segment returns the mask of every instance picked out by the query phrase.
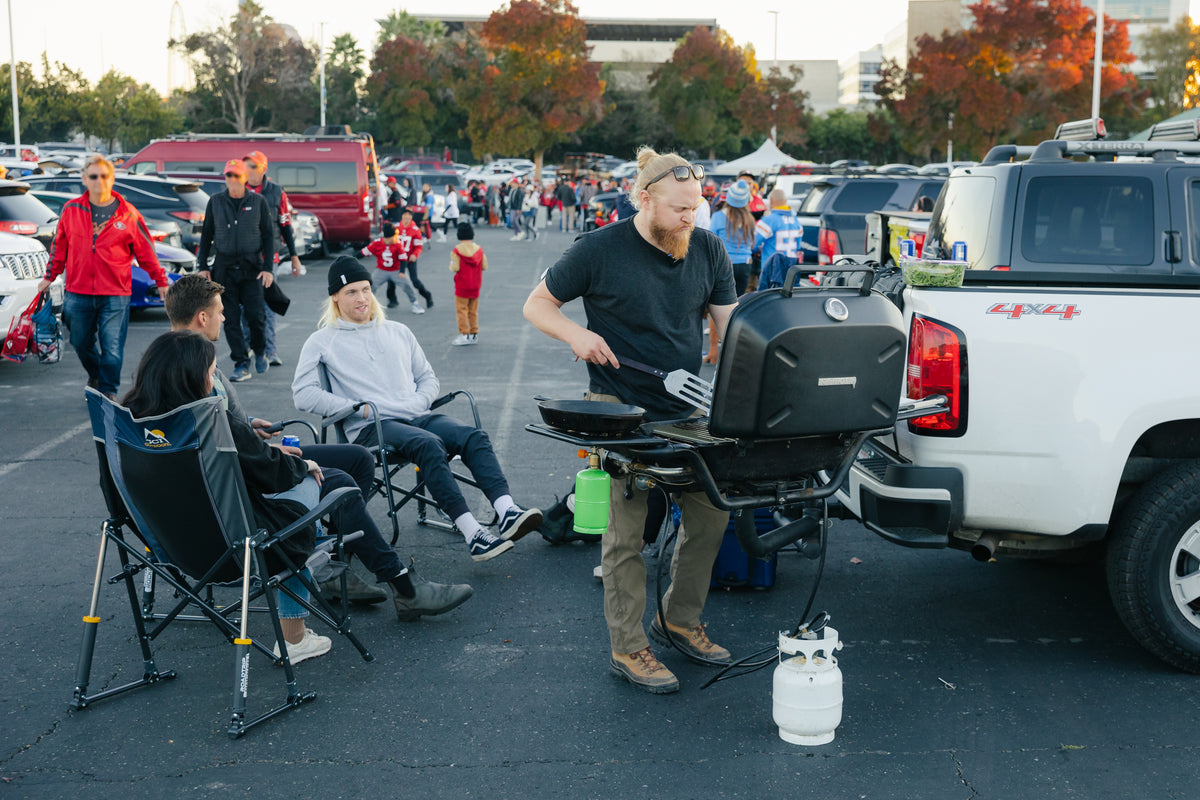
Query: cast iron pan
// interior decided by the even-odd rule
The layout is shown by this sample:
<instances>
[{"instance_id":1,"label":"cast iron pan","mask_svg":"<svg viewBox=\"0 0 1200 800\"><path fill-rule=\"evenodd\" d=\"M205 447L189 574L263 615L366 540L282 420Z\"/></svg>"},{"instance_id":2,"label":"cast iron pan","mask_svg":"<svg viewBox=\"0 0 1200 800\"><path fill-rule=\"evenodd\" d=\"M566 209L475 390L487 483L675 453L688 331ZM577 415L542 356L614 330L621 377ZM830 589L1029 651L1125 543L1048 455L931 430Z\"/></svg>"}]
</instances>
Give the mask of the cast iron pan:
<instances>
[{"instance_id":1,"label":"cast iron pan","mask_svg":"<svg viewBox=\"0 0 1200 800\"><path fill-rule=\"evenodd\" d=\"M556 429L590 435L607 436L625 434L634 430L643 420L645 410L637 406L599 401L577 400L541 400L538 405L543 421L548 425Z\"/></svg>"}]
</instances>

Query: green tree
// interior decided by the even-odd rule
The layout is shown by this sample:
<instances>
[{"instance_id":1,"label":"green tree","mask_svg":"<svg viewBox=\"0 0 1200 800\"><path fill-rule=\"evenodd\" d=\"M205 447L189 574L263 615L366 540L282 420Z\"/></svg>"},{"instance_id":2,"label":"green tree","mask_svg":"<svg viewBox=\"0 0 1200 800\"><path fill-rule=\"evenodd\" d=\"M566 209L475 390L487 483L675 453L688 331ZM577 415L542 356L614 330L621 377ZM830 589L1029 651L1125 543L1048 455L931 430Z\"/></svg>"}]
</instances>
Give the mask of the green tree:
<instances>
[{"instance_id":1,"label":"green tree","mask_svg":"<svg viewBox=\"0 0 1200 800\"><path fill-rule=\"evenodd\" d=\"M760 79L753 49L737 47L727 32L698 26L680 40L671 58L651 74L651 94L682 145L702 152L707 151L711 159L718 153L733 153L741 150L743 136L760 126L762 119L747 120L747 96L758 92L756 82Z\"/></svg>"},{"instance_id":2,"label":"green tree","mask_svg":"<svg viewBox=\"0 0 1200 800\"><path fill-rule=\"evenodd\" d=\"M326 118L336 124L356 124L362 115L361 98L366 76L364 69L365 55L351 34L345 33L334 38L325 66L326 82Z\"/></svg>"},{"instance_id":3,"label":"green tree","mask_svg":"<svg viewBox=\"0 0 1200 800\"><path fill-rule=\"evenodd\" d=\"M532 155L539 174L545 151L569 139L575 132L601 118L604 85L599 76L599 65L588 61L585 24L568 0L512 0L507 8L494 12L483 26L481 37L487 60L482 72L459 82L458 93L467 112L467 133L476 154Z\"/></svg>"},{"instance_id":4,"label":"green tree","mask_svg":"<svg viewBox=\"0 0 1200 800\"><path fill-rule=\"evenodd\" d=\"M806 130L810 123L810 116L808 108L808 94L796 88L803 75L803 69L793 64L785 75L778 67L772 67L767 74L756 81L753 88L743 93L741 115L744 122L744 129L760 137L775 129L776 145L802 146L806 139Z\"/></svg>"},{"instance_id":5,"label":"green tree","mask_svg":"<svg viewBox=\"0 0 1200 800\"><path fill-rule=\"evenodd\" d=\"M1142 37L1143 61L1154 70L1155 79L1150 85L1151 108L1146 122L1157 122L1200 104L1200 26L1194 24L1190 17L1185 17L1172 26L1147 31Z\"/></svg>"},{"instance_id":6,"label":"green tree","mask_svg":"<svg viewBox=\"0 0 1200 800\"><path fill-rule=\"evenodd\" d=\"M593 152L610 153L629 160L634 158L638 146L648 144L663 152L678 149L674 132L659 110L657 102L650 95L649 88L635 88L621 85L620 79L614 79L612 66L607 64L602 67L601 76L605 83L603 119L594 124L580 129L563 149Z\"/></svg>"},{"instance_id":7,"label":"green tree","mask_svg":"<svg viewBox=\"0 0 1200 800\"><path fill-rule=\"evenodd\" d=\"M17 76L22 142L66 139L80 129L85 107L91 90L90 84L79 71L74 70L59 62L51 64L43 53L42 62L42 78L37 78L29 62L18 62ZM0 108L11 109L11 82L8 64L0 66ZM0 138L6 141L13 141L12 120L11 114L3 112L0 124Z\"/></svg>"},{"instance_id":8,"label":"green tree","mask_svg":"<svg viewBox=\"0 0 1200 800\"><path fill-rule=\"evenodd\" d=\"M226 24L215 29L191 34L181 42L170 42L171 47L181 47L191 59L197 87L190 93L196 101L189 111L193 122L202 127L227 127L238 133L246 133L270 127L286 128L301 125L313 119L315 108L312 83L315 53L296 36L293 30L274 21L252 0L242 0L235 13Z\"/></svg>"},{"instance_id":9,"label":"green tree","mask_svg":"<svg viewBox=\"0 0 1200 800\"><path fill-rule=\"evenodd\" d=\"M421 20L402 10L389 12L384 18L375 20L379 27L374 45L377 49L385 43L399 36L419 41L430 47L445 37L445 25L437 20Z\"/></svg>"},{"instance_id":10,"label":"green tree","mask_svg":"<svg viewBox=\"0 0 1200 800\"><path fill-rule=\"evenodd\" d=\"M884 163L896 160L900 155L899 148L894 141L880 140L873 131L869 113L862 110L849 111L838 107L824 115L813 118L808 128L806 146L792 155L819 162L829 162L845 158L862 159L875 163Z\"/></svg>"},{"instance_id":11,"label":"green tree","mask_svg":"<svg viewBox=\"0 0 1200 800\"><path fill-rule=\"evenodd\" d=\"M83 104L81 131L88 136L95 136L105 141L111 151L119 143L124 150L137 150L151 139L181 130L182 120L178 113L165 103L156 90L148 84L139 84L132 78L110 69L100 80Z\"/></svg>"}]
</instances>

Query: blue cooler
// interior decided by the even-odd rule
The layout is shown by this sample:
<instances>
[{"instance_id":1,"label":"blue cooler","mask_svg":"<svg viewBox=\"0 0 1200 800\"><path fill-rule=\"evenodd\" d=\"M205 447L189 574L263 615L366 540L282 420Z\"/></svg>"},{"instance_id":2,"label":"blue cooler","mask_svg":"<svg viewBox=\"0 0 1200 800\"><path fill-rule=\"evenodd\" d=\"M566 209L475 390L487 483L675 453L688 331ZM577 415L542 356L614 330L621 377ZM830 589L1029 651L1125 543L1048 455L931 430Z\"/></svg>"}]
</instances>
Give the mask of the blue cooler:
<instances>
[{"instance_id":1,"label":"blue cooler","mask_svg":"<svg viewBox=\"0 0 1200 800\"><path fill-rule=\"evenodd\" d=\"M746 555L735 534L732 514L713 567L710 587L767 589L776 584L777 554L773 554L768 562ZM770 508L760 508L753 511L756 529L760 534L774 530L778 527Z\"/></svg>"}]
</instances>

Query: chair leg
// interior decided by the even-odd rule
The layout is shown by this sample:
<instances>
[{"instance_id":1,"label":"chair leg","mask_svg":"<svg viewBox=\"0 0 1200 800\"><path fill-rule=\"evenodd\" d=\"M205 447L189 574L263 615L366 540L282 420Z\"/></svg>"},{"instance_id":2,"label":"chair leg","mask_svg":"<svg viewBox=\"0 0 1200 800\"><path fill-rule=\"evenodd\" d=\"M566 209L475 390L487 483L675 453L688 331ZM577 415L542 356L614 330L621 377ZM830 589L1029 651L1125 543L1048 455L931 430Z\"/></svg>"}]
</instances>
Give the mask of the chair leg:
<instances>
[{"instance_id":1,"label":"chair leg","mask_svg":"<svg viewBox=\"0 0 1200 800\"><path fill-rule=\"evenodd\" d=\"M85 709L94 701L136 688L175 678L176 674L173 670L159 671L154 662L150 641L140 614L139 604L127 558L121 546L118 521L110 519L103 524L92 595L88 613L84 618L84 631L77 671L76 682L71 705L77 709ZM92 695L87 694L96 638L100 621L98 610L103 568L110 535L117 541L119 554L123 569L122 574L130 601L132 613L143 657L144 671L141 679Z\"/></svg>"}]
</instances>

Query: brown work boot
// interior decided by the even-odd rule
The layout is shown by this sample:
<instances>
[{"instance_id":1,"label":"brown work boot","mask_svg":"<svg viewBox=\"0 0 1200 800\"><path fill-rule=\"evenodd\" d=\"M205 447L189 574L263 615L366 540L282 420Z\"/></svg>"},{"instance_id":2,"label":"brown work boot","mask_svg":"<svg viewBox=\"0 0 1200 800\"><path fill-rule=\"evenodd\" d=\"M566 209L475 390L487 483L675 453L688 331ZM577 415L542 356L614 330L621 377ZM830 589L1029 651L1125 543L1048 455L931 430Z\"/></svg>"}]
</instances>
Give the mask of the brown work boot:
<instances>
[{"instance_id":1,"label":"brown work boot","mask_svg":"<svg viewBox=\"0 0 1200 800\"><path fill-rule=\"evenodd\" d=\"M670 631L670 640L661 629L657 615L650 625L650 637L663 644L670 645L673 640L684 652L692 656L725 664L730 663L731 655L727 649L715 644L709 639L703 624L690 628L677 627L668 622L667 626Z\"/></svg>"},{"instance_id":2,"label":"brown work boot","mask_svg":"<svg viewBox=\"0 0 1200 800\"><path fill-rule=\"evenodd\" d=\"M676 692L679 688L679 683L675 675L658 660L649 647L631 654L611 653L610 667L613 673L624 678L637 687L651 693L660 694Z\"/></svg>"}]
</instances>

